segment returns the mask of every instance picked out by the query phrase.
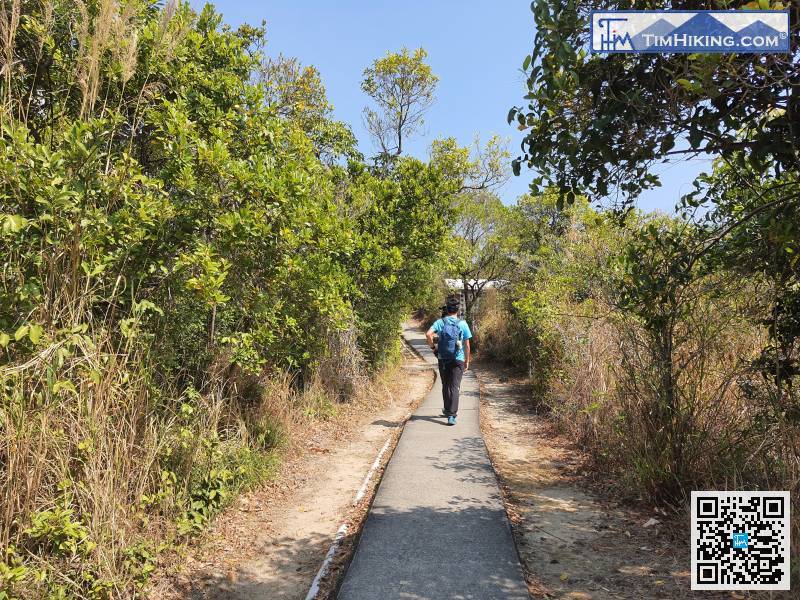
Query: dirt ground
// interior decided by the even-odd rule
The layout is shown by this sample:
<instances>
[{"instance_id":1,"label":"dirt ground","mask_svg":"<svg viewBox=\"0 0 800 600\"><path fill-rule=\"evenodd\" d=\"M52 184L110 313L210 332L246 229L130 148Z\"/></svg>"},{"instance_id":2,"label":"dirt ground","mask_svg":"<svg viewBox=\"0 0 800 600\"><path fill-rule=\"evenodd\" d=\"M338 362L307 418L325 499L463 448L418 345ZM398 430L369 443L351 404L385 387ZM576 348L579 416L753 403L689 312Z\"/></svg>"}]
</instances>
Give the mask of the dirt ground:
<instances>
[{"instance_id":1,"label":"dirt ground","mask_svg":"<svg viewBox=\"0 0 800 600\"><path fill-rule=\"evenodd\" d=\"M264 488L245 495L216 519L213 525L189 552L180 571L160 578L149 592L152 599L203 598L293 600L304 598L341 524L347 522L349 529L319 598L328 598L344 566L380 476L380 471L373 476L369 492L358 506L353 506L353 500L365 477L387 439L391 438L390 450L384 453L383 464L387 462L405 421L433 384L433 374L415 354L404 348L404 362L389 387L387 397L375 400L380 406L363 405L344 408L336 419L318 426L282 465L279 477Z\"/></svg>"},{"instance_id":2,"label":"dirt ground","mask_svg":"<svg viewBox=\"0 0 800 600\"><path fill-rule=\"evenodd\" d=\"M624 599L676 599L700 596L704 598L743 598L743 595L690 592L689 522L656 511L622 505L606 495L611 487L592 479L581 452L553 430L546 417L532 411L529 389L509 372L487 365L478 365L476 369L481 385L482 396L481 417L484 436L504 494L518 549L533 597L577 600Z\"/></svg>"}]
</instances>

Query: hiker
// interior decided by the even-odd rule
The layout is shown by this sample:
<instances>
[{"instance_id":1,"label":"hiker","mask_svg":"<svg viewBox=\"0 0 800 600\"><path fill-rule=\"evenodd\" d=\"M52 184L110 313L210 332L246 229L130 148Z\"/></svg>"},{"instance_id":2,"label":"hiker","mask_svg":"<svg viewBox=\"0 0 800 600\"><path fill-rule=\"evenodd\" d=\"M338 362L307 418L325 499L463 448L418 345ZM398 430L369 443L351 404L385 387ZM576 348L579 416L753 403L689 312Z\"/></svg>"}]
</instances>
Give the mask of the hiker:
<instances>
[{"instance_id":1,"label":"hiker","mask_svg":"<svg viewBox=\"0 0 800 600\"><path fill-rule=\"evenodd\" d=\"M466 322L458 318L459 302L458 298L448 298L445 305L446 316L437 320L426 333L426 339L431 349L436 351L439 362L439 370L441 378L443 401L443 416L447 417L447 425L456 425L456 418L458 410L460 386L463 373L469 369L470 355L470 345L469 341L472 336L470 329ZM434 334L438 334L438 343L434 348Z\"/></svg>"}]
</instances>

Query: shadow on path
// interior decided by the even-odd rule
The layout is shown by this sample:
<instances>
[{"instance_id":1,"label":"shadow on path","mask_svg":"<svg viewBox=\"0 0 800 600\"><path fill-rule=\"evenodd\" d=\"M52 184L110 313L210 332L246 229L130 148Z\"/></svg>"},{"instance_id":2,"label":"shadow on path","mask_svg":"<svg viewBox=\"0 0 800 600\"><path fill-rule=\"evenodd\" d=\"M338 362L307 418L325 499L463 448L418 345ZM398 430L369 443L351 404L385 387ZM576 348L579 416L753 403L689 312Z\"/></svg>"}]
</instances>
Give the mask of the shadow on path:
<instances>
[{"instance_id":1,"label":"shadow on path","mask_svg":"<svg viewBox=\"0 0 800 600\"><path fill-rule=\"evenodd\" d=\"M370 577L368 582L359 581L358 597L386 600L391 598L453 600L491 600L527 598L519 595L518 582L503 575L516 569L515 561L486 552L485 536L506 519L503 511L498 511L496 503L477 498L454 497L448 509L417 508L400 511L387 509L373 510L370 523L375 539L391 538L394 543L363 548ZM268 584L243 568L225 573L206 573L181 586L178 590L186 600L297 600L295 578L309 579L318 569L330 543L330 536L316 536L304 539L277 538L261 547L261 554L272 556L272 563L283 576ZM441 569L443 558L450 564L458 564L458 569ZM343 546L353 545L355 536L351 533L344 541ZM394 531L403 531L409 534L399 538L391 536ZM488 571L485 567L487 561L499 568ZM298 557L304 557L305 561L298 571ZM423 541L417 536L427 531ZM319 598L333 599L331 595Z\"/></svg>"}]
</instances>

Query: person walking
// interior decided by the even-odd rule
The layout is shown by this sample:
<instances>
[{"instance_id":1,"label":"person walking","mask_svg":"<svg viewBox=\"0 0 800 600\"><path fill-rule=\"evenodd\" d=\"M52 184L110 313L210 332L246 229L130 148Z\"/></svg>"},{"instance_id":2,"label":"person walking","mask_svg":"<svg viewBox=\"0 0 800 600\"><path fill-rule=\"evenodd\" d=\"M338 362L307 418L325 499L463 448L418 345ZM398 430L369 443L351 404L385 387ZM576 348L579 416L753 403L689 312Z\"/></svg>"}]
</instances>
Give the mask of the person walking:
<instances>
[{"instance_id":1,"label":"person walking","mask_svg":"<svg viewBox=\"0 0 800 600\"><path fill-rule=\"evenodd\" d=\"M446 316L437 320L426 333L426 338L429 346L436 352L439 362L439 370L441 377L443 401L443 416L447 417L447 425L455 425L459 402L460 386L463 375L469 368L470 356L470 340L472 334L467 323L458 318L459 300L451 297L447 299L445 306ZM434 347L434 334L438 334L438 343Z\"/></svg>"}]
</instances>

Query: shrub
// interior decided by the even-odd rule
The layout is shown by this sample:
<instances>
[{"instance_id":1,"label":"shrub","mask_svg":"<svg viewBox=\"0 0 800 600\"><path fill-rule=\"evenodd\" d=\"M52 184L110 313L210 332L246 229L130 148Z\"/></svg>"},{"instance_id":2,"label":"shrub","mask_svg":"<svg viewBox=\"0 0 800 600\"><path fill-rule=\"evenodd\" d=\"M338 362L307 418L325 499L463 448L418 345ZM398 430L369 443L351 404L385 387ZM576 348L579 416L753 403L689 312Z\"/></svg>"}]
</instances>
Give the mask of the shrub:
<instances>
[{"instance_id":1,"label":"shrub","mask_svg":"<svg viewBox=\"0 0 800 600\"><path fill-rule=\"evenodd\" d=\"M714 260L688 260L699 230L674 219L631 213L621 225L614 216L598 214L579 202L561 214L568 226L552 227L547 197L525 201L544 205L536 211L523 205L529 219L548 217L546 229L527 224L538 235L518 253L528 266L482 315L483 352L495 360L516 361L520 368L529 368L535 403L547 407L555 421L595 459L597 466L618 479L620 490L632 497L684 506L692 489L796 489L800 480L800 458L796 451L797 426L789 396L778 394L771 369L760 367L761 349L770 345L771 290L769 280L755 274L744 279L738 270L726 268Z\"/></svg>"},{"instance_id":2,"label":"shrub","mask_svg":"<svg viewBox=\"0 0 800 600\"><path fill-rule=\"evenodd\" d=\"M236 492L269 477L275 466L275 451L301 423L335 414L336 403L358 395L397 352L399 325L439 255L431 240L443 236L449 225L449 199L458 184L442 166L399 157L389 169L374 170L361 163L348 127L330 122L327 101L319 101L317 115L275 105L276 95L253 77L262 67L263 30L245 25L233 31L208 4L198 15L185 3L168 2L162 10L147 0L122 3L112 0L31 3L9 2L1 50L7 65L0 81L0 545L4 555L3 576L25 598L124 595L143 583L158 561L157 552L204 526ZM70 560L75 577L58 581L62 546L82 535ZM62 482L69 482L69 503L54 512L63 495Z\"/></svg>"}]
</instances>

